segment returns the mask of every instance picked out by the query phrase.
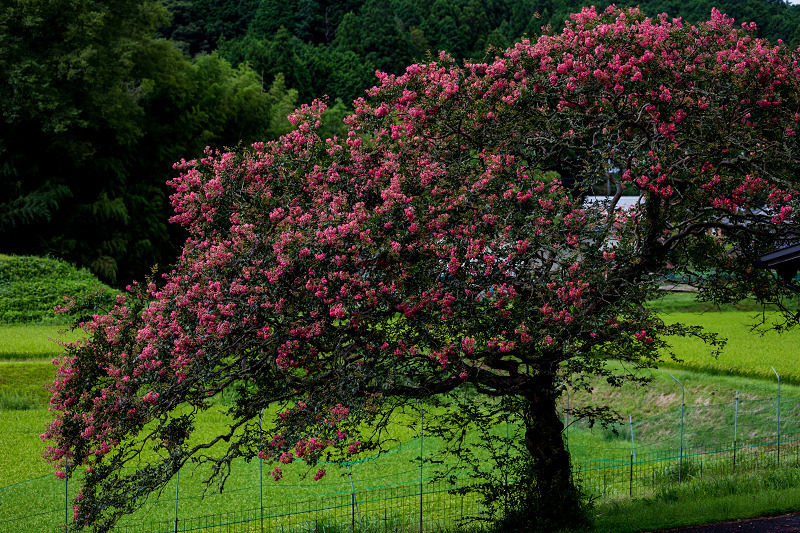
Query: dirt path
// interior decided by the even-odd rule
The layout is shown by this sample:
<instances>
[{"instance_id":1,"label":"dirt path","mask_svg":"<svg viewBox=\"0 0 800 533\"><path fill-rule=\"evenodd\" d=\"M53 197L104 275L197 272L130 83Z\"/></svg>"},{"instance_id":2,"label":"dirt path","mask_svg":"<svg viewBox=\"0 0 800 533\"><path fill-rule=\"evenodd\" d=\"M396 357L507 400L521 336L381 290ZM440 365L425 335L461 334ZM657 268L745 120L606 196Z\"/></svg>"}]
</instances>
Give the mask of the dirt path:
<instances>
[{"instance_id":1,"label":"dirt path","mask_svg":"<svg viewBox=\"0 0 800 533\"><path fill-rule=\"evenodd\" d=\"M652 533L796 533L800 532L800 513L793 513L774 517L751 519L745 519L701 526L695 526L672 529L664 529L651 532Z\"/></svg>"}]
</instances>

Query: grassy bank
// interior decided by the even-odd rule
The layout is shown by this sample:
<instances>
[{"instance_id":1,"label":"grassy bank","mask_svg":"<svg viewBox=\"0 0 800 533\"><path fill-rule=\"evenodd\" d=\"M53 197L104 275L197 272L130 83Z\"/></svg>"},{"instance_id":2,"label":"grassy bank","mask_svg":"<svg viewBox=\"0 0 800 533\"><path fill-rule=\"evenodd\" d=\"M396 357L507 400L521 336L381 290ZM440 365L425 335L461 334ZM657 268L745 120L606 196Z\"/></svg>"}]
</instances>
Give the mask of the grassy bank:
<instances>
[{"instance_id":1,"label":"grassy bank","mask_svg":"<svg viewBox=\"0 0 800 533\"><path fill-rule=\"evenodd\" d=\"M716 479L698 480L666 488L651 498L617 501L596 506L594 533L633 533L725 521L783 514L800 510L800 471L794 470L764 472L757 476L750 475L734 476Z\"/></svg>"},{"instance_id":2,"label":"grassy bank","mask_svg":"<svg viewBox=\"0 0 800 533\"><path fill-rule=\"evenodd\" d=\"M727 339L727 344L719 357L713 357L709 348L697 339L687 338L673 338L670 342L681 363L666 360L660 365L664 368L681 368L711 374L738 376L776 380L772 367L779 373L782 383L792 383L800 385L800 366L797 361L800 344L800 330L793 330L784 332L768 331L762 334L751 330L758 317L752 312L736 311L721 313L707 313L699 315L683 312L665 315L665 320L670 321L702 325L706 330L719 334Z\"/></svg>"}]
</instances>

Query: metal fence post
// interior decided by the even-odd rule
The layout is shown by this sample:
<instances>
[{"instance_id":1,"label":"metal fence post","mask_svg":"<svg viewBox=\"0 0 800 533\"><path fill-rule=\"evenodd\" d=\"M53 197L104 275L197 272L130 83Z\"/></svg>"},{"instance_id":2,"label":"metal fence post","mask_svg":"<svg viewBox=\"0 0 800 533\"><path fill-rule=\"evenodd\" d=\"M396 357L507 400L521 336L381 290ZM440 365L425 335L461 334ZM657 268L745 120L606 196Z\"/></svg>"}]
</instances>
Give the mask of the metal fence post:
<instances>
[{"instance_id":1,"label":"metal fence post","mask_svg":"<svg viewBox=\"0 0 800 533\"><path fill-rule=\"evenodd\" d=\"M175 507L174 530L175 533L179 532L178 531L178 507L179 485L179 480L180 468L176 475L176 488Z\"/></svg>"},{"instance_id":2,"label":"metal fence post","mask_svg":"<svg viewBox=\"0 0 800 533\"><path fill-rule=\"evenodd\" d=\"M607 473L605 467L603 470L603 495L606 496L607 492L606 475Z\"/></svg>"},{"instance_id":3,"label":"metal fence post","mask_svg":"<svg viewBox=\"0 0 800 533\"><path fill-rule=\"evenodd\" d=\"M682 481L682 470L683 448L684 417L685 399L684 387L680 381L676 378L670 374L667 374L680 385L682 390L681 420L680 431L680 447L679 470L679 485Z\"/></svg>"},{"instance_id":4,"label":"metal fence post","mask_svg":"<svg viewBox=\"0 0 800 533\"><path fill-rule=\"evenodd\" d=\"M632 498L633 490L633 473L634 459L633 454L631 454L630 459L630 473L629 490L629 494Z\"/></svg>"},{"instance_id":5,"label":"metal fence post","mask_svg":"<svg viewBox=\"0 0 800 533\"><path fill-rule=\"evenodd\" d=\"M508 410L505 417L506 419L506 452L504 470L504 509L507 516L508 513L508 488L507 484L508 480L509 447L509 429Z\"/></svg>"},{"instance_id":6,"label":"metal fence post","mask_svg":"<svg viewBox=\"0 0 800 533\"><path fill-rule=\"evenodd\" d=\"M259 492L260 500L260 527L261 533L263 533L264 529L263 522L263 460L259 454L259 484L260 494ZM260 437L263 443L263 430L262 425L263 407L260 412L259 419L259 423Z\"/></svg>"},{"instance_id":7,"label":"metal fence post","mask_svg":"<svg viewBox=\"0 0 800 533\"><path fill-rule=\"evenodd\" d=\"M633 415L629 414L629 419L630 431L632 447L632 460L635 461L636 459L635 445L633 427L632 420L632 416Z\"/></svg>"},{"instance_id":8,"label":"metal fence post","mask_svg":"<svg viewBox=\"0 0 800 533\"><path fill-rule=\"evenodd\" d=\"M739 390L736 391L735 402L734 429L733 452L733 470L735 473L736 467L737 443L738 417L739 395Z\"/></svg>"},{"instance_id":9,"label":"metal fence post","mask_svg":"<svg viewBox=\"0 0 800 533\"><path fill-rule=\"evenodd\" d=\"M422 533L423 529L423 457L424 419L424 409L420 399L419 403L420 413L420 489L419 510L420 508L419 517L419 531Z\"/></svg>"},{"instance_id":10,"label":"metal fence post","mask_svg":"<svg viewBox=\"0 0 800 533\"><path fill-rule=\"evenodd\" d=\"M355 527L355 519L357 513L358 515L358 520L361 525L360 511L358 509L354 485L352 478L351 467L351 463L349 462L347 463L348 475L350 480L351 486L351 520L353 531Z\"/></svg>"},{"instance_id":11,"label":"metal fence post","mask_svg":"<svg viewBox=\"0 0 800 533\"><path fill-rule=\"evenodd\" d=\"M781 439L780 430L780 406L781 402L780 385L780 378L774 367L771 367L777 378L778 382L778 387L777 410L777 463L780 467L780 443Z\"/></svg>"},{"instance_id":12,"label":"metal fence post","mask_svg":"<svg viewBox=\"0 0 800 533\"><path fill-rule=\"evenodd\" d=\"M69 477L65 476L65 527L64 529L65 533L68 533L68 524L69 520L68 515L68 478ZM66 467L65 470L66 472Z\"/></svg>"},{"instance_id":13,"label":"metal fence post","mask_svg":"<svg viewBox=\"0 0 800 533\"><path fill-rule=\"evenodd\" d=\"M565 439L566 441L566 450L569 454L569 413L570 405L569 390L567 386L562 381L558 380L561 385L563 386L566 393L567 399L567 405L564 414Z\"/></svg>"}]
</instances>

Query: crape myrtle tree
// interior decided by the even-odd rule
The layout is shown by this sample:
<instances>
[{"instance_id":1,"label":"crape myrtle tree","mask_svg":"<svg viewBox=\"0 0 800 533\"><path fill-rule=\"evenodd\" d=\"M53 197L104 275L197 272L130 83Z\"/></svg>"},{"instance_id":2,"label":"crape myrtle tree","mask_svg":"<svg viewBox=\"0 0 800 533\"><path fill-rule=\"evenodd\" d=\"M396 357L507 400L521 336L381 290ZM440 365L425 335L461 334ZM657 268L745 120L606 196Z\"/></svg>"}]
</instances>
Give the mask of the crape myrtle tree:
<instances>
[{"instance_id":1,"label":"crape myrtle tree","mask_svg":"<svg viewBox=\"0 0 800 533\"><path fill-rule=\"evenodd\" d=\"M694 326L664 323L648 304L667 275L691 281L708 301L727 302L750 296L785 310L781 327L795 324L789 292L773 274L751 267L758 255L798 239L796 222L800 67L797 52L760 40L714 10L710 21L694 26L612 7L601 13L585 8L559 33L521 42L487 62L459 65L443 53L436 61L411 65L402 76L378 74L380 83L355 103L345 138L323 139L317 132L325 102L304 106L289 117L298 128L277 141L228 152L209 151L203 158L176 164L173 220L190 233L173 270L131 288L110 310L82 322L89 338L66 346L50 404L55 417L43 437L53 441L46 454L64 476L86 465L82 491L75 497L74 525L104 531L161 487L189 460L207 464L211 482L223 484L236 458L274 460L274 478L281 478L281 465L296 460L340 459L380 447L389 414L421 400L441 399L434 428L465 459L464 429L470 422L485 427L509 418L520 427L507 462L494 444L485 444L476 483L518 528L551 528L582 522L580 494L572 479L557 403L564 387L588 387L597 376L614 384L641 379L640 369L653 366L670 335L695 335L717 341ZM227 432L207 441L192 437L196 418L227 391L233 391ZM612 195L590 202L586 194L610 181ZM618 207L624 189L641 196L632 209ZM259 428L259 413L270 406L275 416ZM498 459L500 466L485 472L486 457ZM587 414L603 415L603 405L586 407Z\"/></svg>"}]
</instances>

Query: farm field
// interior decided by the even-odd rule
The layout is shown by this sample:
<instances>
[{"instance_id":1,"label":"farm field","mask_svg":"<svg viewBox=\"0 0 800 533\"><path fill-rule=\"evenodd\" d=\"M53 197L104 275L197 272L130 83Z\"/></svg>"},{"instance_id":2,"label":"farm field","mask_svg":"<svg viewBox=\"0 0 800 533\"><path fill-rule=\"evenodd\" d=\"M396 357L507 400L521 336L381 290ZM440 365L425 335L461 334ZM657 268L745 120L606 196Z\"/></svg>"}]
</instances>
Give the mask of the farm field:
<instances>
[{"instance_id":1,"label":"farm field","mask_svg":"<svg viewBox=\"0 0 800 533\"><path fill-rule=\"evenodd\" d=\"M682 322L699 324L709 331L718 333L729 340L723 352L718 358L711 357L709 348L696 339L682 338L675 338L670 341L673 349L682 362L678 363L667 360L663 361L662 367L691 369L701 372L769 379L776 379L771 366L779 373L782 383L790 383L800 384L800 331L794 330L783 332L767 331L763 335L750 330L755 320L753 312L739 311L713 313L711 312L700 315L676 312L664 315L666 322Z\"/></svg>"},{"instance_id":2,"label":"farm field","mask_svg":"<svg viewBox=\"0 0 800 533\"><path fill-rule=\"evenodd\" d=\"M14 324L10 325L0 325L0 360L19 360L49 358L56 357L60 352L59 341L73 341L81 337L83 332L70 330L66 325L33 325Z\"/></svg>"}]
</instances>

